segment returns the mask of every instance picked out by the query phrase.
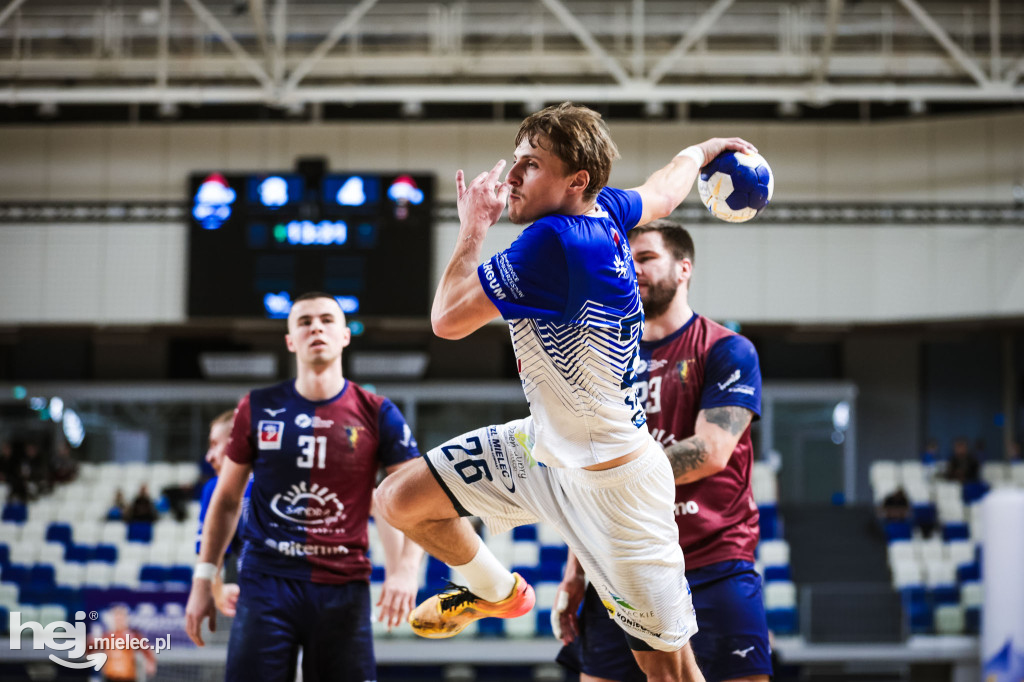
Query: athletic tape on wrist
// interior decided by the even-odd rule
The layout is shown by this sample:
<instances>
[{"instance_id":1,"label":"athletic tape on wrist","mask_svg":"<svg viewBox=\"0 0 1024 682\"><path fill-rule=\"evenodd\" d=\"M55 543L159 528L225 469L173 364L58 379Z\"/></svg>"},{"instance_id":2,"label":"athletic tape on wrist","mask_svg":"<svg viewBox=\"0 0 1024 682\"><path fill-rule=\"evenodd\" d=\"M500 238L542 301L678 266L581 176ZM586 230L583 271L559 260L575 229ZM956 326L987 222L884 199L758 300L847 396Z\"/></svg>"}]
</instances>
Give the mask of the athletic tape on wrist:
<instances>
[{"instance_id":1,"label":"athletic tape on wrist","mask_svg":"<svg viewBox=\"0 0 1024 682\"><path fill-rule=\"evenodd\" d=\"M705 164L705 156L703 151L697 144L684 149L677 154L677 156L685 156L693 159L699 168L703 167Z\"/></svg>"},{"instance_id":2,"label":"athletic tape on wrist","mask_svg":"<svg viewBox=\"0 0 1024 682\"><path fill-rule=\"evenodd\" d=\"M201 562L201 563L196 564L193 574L193 578L197 579L213 580L217 573L217 566L212 563Z\"/></svg>"}]
</instances>

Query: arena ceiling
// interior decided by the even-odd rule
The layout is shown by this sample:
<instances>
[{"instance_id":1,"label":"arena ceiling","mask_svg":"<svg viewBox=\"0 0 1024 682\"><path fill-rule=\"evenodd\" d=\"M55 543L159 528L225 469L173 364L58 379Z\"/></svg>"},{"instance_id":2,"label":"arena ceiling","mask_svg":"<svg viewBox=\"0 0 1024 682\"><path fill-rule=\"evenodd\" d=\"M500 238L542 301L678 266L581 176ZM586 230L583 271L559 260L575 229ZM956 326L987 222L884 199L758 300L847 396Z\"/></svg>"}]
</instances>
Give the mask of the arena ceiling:
<instances>
[{"instance_id":1,"label":"arena ceiling","mask_svg":"<svg viewBox=\"0 0 1024 682\"><path fill-rule=\"evenodd\" d=\"M85 107L143 107L157 117L180 118L183 109L246 107L316 118L332 107L369 107L381 117L453 116L470 111L522 113L564 99L631 108L643 116L684 115L697 107L736 107L770 116L804 115L845 106L861 112L888 106L911 115L952 108L1020 107L1024 102L1024 2L1001 0L863 2L854 0L794 2L726 0L687 2L644 0L538 0L516 3L470 0L460 2L271 0L0 0L0 103L40 118L54 118Z\"/></svg>"}]
</instances>

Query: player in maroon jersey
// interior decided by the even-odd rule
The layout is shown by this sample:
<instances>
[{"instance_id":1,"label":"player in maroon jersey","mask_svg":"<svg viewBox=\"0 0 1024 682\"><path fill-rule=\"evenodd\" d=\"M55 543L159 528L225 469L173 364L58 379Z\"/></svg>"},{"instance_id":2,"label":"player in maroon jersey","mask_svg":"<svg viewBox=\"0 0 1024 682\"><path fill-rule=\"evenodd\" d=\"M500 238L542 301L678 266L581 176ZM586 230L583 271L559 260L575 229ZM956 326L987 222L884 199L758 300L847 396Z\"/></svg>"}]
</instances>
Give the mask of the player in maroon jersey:
<instances>
[{"instance_id":1,"label":"player in maroon jersey","mask_svg":"<svg viewBox=\"0 0 1024 682\"><path fill-rule=\"evenodd\" d=\"M646 318L637 373L652 435L663 445L676 477L676 521L700 631L691 639L696 658L708 682L742 681L766 682L772 670L760 578L754 569L754 554L759 535L759 516L750 487L753 458L749 424L760 412L761 378L755 349L745 338L692 311L687 300L694 259L694 245L685 228L665 219L632 229L629 236ZM581 673L581 682L639 682L646 679L633 658L620 629L615 626L592 588L588 589L578 561L571 554L553 613L554 629L565 645L557 661Z\"/></svg>"},{"instance_id":2,"label":"player in maroon jersey","mask_svg":"<svg viewBox=\"0 0 1024 682\"><path fill-rule=\"evenodd\" d=\"M370 622L368 524L374 487L380 467L391 473L420 455L410 430L395 404L343 378L341 356L351 337L337 301L327 294L313 293L297 297L288 319L287 348L297 356L297 379L247 393L238 405L219 477L205 521L200 552L185 616L188 635L201 646L200 626L207 616L215 627L211 579L237 525L242 498L249 476L253 475L248 517L243 529L239 576L240 592L228 648L226 680L292 682L300 645L304 679L362 682L377 679ZM405 619L415 600L422 549L379 521L387 574L380 602L381 618L393 626Z\"/></svg>"}]
</instances>

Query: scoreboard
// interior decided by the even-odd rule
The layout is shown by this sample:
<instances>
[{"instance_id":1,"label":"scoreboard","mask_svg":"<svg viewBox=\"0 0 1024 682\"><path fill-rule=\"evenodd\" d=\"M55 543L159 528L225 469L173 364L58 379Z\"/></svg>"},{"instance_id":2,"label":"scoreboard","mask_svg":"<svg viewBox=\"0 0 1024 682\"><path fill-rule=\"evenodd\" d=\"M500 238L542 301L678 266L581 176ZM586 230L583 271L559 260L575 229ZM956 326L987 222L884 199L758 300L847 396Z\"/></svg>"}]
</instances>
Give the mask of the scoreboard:
<instances>
[{"instance_id":1,"label":"scoreboard","mask_svg":"<svg viewBox=\"0 0 1024 682\"><path fill-rule=\"evenodd\" d=\"M301 174L297 172L233 173L197 172L189 177L189 265L188 316L193 317L286 317L293 299L306 291L323 291L335 296L346 313L373 316L421 316L429 314L434 176L426 174L394 172Z\"/></svg>"}]
</instances>

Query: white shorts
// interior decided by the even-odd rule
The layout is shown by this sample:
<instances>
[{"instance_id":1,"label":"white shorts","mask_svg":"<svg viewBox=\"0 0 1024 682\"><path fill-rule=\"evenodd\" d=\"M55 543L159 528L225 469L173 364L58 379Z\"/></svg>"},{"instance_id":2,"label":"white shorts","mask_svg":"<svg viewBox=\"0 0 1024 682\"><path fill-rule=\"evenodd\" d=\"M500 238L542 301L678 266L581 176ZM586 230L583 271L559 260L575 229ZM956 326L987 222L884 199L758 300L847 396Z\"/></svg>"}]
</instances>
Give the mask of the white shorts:
<instances>
[{"instance_id":1,"label":"white shorts","mask_svg":"<svg viewBox=\"0 0 1024 682\"><path fill-rule=\"evenodd\" d=\"M528 453L527 419L501 425L485 427L450 440L426 454L427 464L461 516L479 516L493 534L542 520L554 526L579 560L612 617L627 634L632 649L674 651L681 648L697 630L696 617L684 572L684 563L673 513L675 490L671 467L660 446L654 440L640 457L622 466L601 471L546 467L536 463Z\"/></svg>"}]
</instances>

